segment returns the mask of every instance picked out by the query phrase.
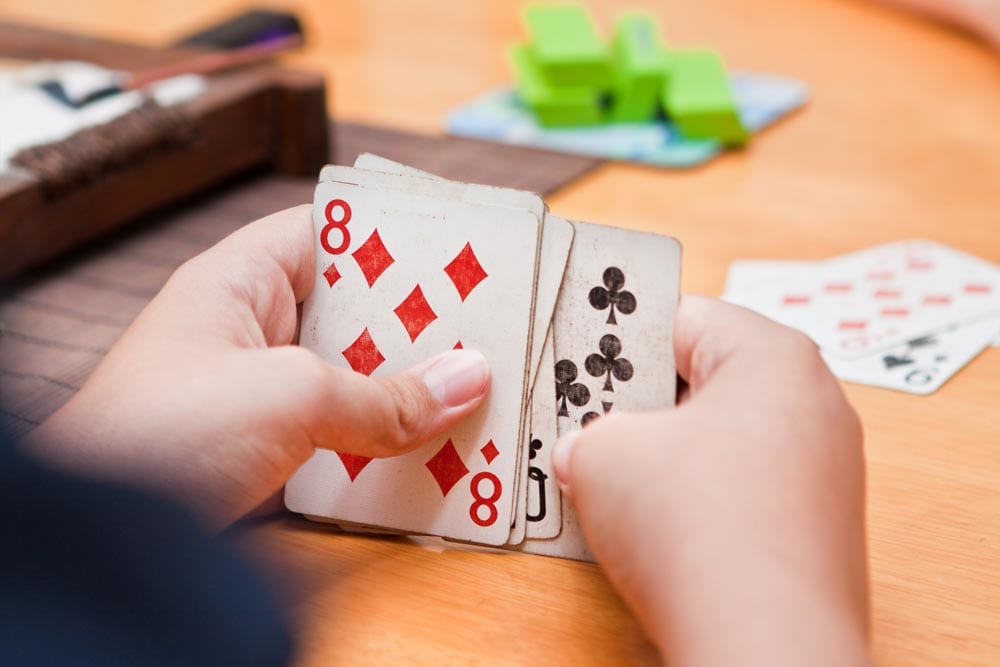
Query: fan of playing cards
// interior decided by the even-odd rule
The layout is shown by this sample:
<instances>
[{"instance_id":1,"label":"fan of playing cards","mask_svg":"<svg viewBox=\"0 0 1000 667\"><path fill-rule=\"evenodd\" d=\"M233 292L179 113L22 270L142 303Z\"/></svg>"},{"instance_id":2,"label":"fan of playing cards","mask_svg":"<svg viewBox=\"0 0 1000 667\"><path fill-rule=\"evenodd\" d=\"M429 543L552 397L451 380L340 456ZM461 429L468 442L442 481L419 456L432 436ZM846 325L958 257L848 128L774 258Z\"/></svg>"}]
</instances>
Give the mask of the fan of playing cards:
<instances>
[{"instance_id":1,"label":"fan of playing cards","mask_svg":"<svg viewBox=\"0 0 1000 667\"><path fill-rule=\"evenodd\" d=\"M821 262L767 261L738 261L730 266L724 297L806 333L818 344L831 371L843 380L919 394L931 394L995 340L1000 344L1000 266L929 241L909 240L878 246Z\"/></svg>"},{"instance_id":2,"label":"fan of playing cards","mask_svg":"<svg viewBox=\"0 0 1000 667\"><path fill-rule=\"evenodd\" d=\"M533 193L448 181L366 153L352 167L326 166L316 189L313 215L317 246L314 290L304 305L300 343L333 363L373 376L397 372L452 348L476 348L488 358L492 372L491 391L481 407L452 431L410 453L390 459L373 459L325 450L318 451L287 484L285 499L288 509L353 530L432 535L453 540L579 559L591 559L569 504L564 505L551 471L551 448L558 435L610 411L665 408L674 405L676 384L672 334L679 290L680 246L674 238L566 220L549 214L543 200Z\"/></svg>"}]
</instances>

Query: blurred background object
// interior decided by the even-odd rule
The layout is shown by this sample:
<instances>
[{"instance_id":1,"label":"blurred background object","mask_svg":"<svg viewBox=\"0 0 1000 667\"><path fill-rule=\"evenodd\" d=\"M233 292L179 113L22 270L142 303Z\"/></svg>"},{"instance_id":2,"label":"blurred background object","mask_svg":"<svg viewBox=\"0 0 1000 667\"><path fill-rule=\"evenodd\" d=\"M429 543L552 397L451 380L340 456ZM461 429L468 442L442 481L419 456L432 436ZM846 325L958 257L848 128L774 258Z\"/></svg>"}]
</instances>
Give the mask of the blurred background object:
<instances>
[{"instance_id":1,"label":"blurred background object","mask_svg":"<svg viewBox=\"0 0 1000 667\"><path fill-rule=\"evenodd\" d=\"M0 73L0 86L5 102L0 110L0 133L9 138L0 145L0 277L12 275L58 256L99 235L249 170L270 167L290 174L313 175L329 157L324 80L320 77L267 64L278 52L301 45L299 34L278 36L227 51L143 47L9 23L0 23L0 56L20 59L21 65Z\"/></svg>"},{"instance_id":2,"label":"blurred background object","mask_svg":"<svg viewBox=\"0 0 1000 667\"><path fill-rule=\"evenodd\" d=\"M445 126L453 134L671 168L691 167L715 157L725 149L746 146L753 131L759 131L803 105L807 97L806 85L791 78L745 72L729 74L717 50L667 47L662 41L656 19L647 12L623 12L615 16L613 38L607 41L584 6L577 4L530 4L523 12L528 39L508 51L515 85L496 89L450 111Z\"/></svg>"},{"instance_id":3,"label":"blurred background object","mask_svg":"<svg viewBox=\"0 0 1000 667\"><path fill-rule=\"evenodd\" d=\"M290 13L258 9L243 12L178 40L174 46L231 50L262 43L294 37L304 38L303 29L297 17Z\"/></svg>"}]
</instances>

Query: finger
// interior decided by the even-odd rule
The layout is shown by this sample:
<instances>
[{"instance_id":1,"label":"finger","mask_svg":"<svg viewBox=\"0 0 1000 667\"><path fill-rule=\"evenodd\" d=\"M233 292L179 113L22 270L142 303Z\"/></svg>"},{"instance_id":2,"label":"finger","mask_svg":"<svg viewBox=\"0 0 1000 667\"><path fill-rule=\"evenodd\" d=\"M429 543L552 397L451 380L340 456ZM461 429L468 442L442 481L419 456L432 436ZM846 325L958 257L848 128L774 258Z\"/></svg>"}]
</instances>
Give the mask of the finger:
<instances>
[{"instance_id":1,"label":"finger","mask_svg":"<svg viewBox=\"0 0 1000 667\"><path fill-rule=\"evenodd\" d=\"M617 488L631 492L631 485L621 483L620 478L625 472L621 462L636 459L637 448L644 447L647 439L644 429L646 421L658 415L670 417L670 413L627 414L619 413L596 418L584 429L566 434L557 441L552 454L552 463L556 479L562 493L575 504L579 497L605 498L606 494ZM622 442L628 445L627 455L622 451ZM617 507L613 502L608 507Z\"/></svg>"},{"instance_id":2,"label":"finger","mask_svg":"<svg viewBox=\"0 0 1000 667\"><path fill-rule=\"evenodd\" d=\"M737 360L759 367L762 359L776 356L775 349L782 352L778 359L797 359L802 356L812 356L819 360L815 345L804 335L745 308L716 299L692 295L684 295L681 300L675 324L675 357L678 374L690 385L690 392L695 393L724 367ZM790 350L796 354L784 354Z\"/></svg>"},{"instance_id":3,"label":"finger","mask_svg":"<svg viewBox=\"0 0 1000 667\"><path fill-rule=\"evenodd\" d=\"M675 411L656 414L609 415L593 421L586 428L558 441L553 452L553 467L564 497L574 508L584 537L591 550L641 620L660 617L648 607L648 602L661 596L648 590L658 579L650 574L660 571L664 552L662 548L638 548L634 537L642 533L642 527L651 517L643 508L658 495L657 485L663 484L663 474L669 458L659 436L649 437L650 433L680 435L673 430L685 428L675 420ZM665 518L668 507L662 507L663 513L656 519ZM653 422L665 416L661 424Z\"/></svg>"},{"instance_id":4,"label":"finger","mask_svg":"<svg viewBox=\"0 0 1000 667\"><path fill-rule=\"evenodd\" d=\"M212 337L222 336L227 340L245 347L288 344L293 339L296 328L296 306L312 289L315 257L312 236L311 206L304 205L281 211L247 225L180 267L165 288L158 305L172 313L177 326L183 326L184 318L176 317L177 309L195 315L201 331Z\"/></svg>"},{"instance_id":5,"label":"finger","mask_svg":"<svg viewBox=\"0 0 1000 667\"><path fill-rule=\"evenodd\" d=\"M240 518L250 520L275 516L285 512L284 495L284 487L274 493L259 505Z\"/></svg>"},{"instance_id":6,"label":"finger","mask_svg":"<svg viewBox=\"0 0 1000 667\"><path fill-rule=\"evenodd\" d=\"M451 427L476 409L487 395L490 383L490 369L482 353L469 349L448 351L409 370L377 379L331 365L309 351L299 348L277 348L268 352L280 352L282 357L295 357L291 365L286 358L277 361L291 368L301 399L294 407L299 422L314 446L365 456L381 457L401 454L416 448Z\"/></svg>"},{"instance_id":7,"label":"finger","mask_svg":"<svg viewBox=\"0 0 1000 667\"><path fill-rule=\"evenodd\" d=\"M609 477L600 473L605 463L603 456L620 456L620 448L607 443L632 442L624 433L635 432L640 441L644 422L649 419L672 420L687 412L693 396L724 369L731 369L730 377L717 384L720 393L731 394L733 408L746 401L746 395L772 381L778 381L788 368L798 368L825 380L827 373L813 343L802 334L751 311L716 299L685 294L681 300L675 324L675 357L677 370L681 378L679 390L682 406L669 413L639 415L608 417L596 420L579 434L558 441L553 452L553 460L559 484L567 486L580 484L576 472L577 468L569 463L571 451L585 450L579 469L594 473L584 475L579 479L600 481ZM580 440L594 444L586 447L576 446ZM764 376L764 370L778 379L771 380ZM762 365L764 358L769 360L766 370ZM670 432L660 424L656 427ZM615 428L619 435L612 436Z\"/></svg>"},{"instance_id":8,"label":"finger","mask_svg":"<svg viewBox=\"0 0 1000 667\"><path fill-rule=\"evenodd\" d=\"M258 220L240 229L215 246L214 251L254 269L259 269L261 259L271 262L284 279L292 288L296 302L301 302L310 292L314 283L313 277L315 257L312 221L312 205L305 204L283 210Z\"/></svg>"}]
</instances>

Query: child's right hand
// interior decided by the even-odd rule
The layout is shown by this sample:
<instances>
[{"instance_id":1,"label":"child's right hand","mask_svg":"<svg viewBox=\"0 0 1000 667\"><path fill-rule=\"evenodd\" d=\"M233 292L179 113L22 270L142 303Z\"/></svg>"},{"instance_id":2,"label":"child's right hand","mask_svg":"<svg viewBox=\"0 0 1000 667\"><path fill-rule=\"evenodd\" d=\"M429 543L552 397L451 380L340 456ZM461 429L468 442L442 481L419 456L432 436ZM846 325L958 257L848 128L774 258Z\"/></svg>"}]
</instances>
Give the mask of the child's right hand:
<instances>
[{"instance_id":1,"label":"child's right hand","mask_svg":"<svg viewBox=\"0 0 1000 667\"><path fill-rule=\"evenodd\" d=\"M854 665L867 663L868 598L864 519L864 468L861 428L857 417L811 341L800 334L746 310L707 298L684 297L678 313L675 344L678 371L690 384L690 395L675 409L650 414L608 415L555 447L555 465L560 484L566 486L592 549L669 663L679 665Z\"/></svg>"}]
</instances>

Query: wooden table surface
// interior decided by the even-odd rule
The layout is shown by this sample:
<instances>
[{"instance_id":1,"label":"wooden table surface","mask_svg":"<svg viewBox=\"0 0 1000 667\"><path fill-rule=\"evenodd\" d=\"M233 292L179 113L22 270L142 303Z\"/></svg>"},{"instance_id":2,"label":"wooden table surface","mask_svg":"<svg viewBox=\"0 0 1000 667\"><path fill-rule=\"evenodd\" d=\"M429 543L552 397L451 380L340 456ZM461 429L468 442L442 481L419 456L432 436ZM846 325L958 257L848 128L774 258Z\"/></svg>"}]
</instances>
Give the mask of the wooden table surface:
<instances>
[{"instance_id":1,"label":"wooden table surface","mask_svg":"<svg viewBox=\"0 0 1000 667\"><path fill-rule=\"evenodd\" d=\"M843 0L704 0L654 4L666 36L675 45L709 44L723 51L733 66L798 76L812 87L808 109L767 132L749 149L690 172L672 172L619 164L606 165L549 199L552 210L564 216L670 233L685 244L684 290L718 295L729 262L738 258L819 258L894 239L924 236L1000 262L1000 55L962 36L863 2ZM284 519L252 527L249 540L276 568L299 625L301 665L378 663L601 664L654 662L656 656L599 570L589 565L530 556L437 552L402 541L344 536L300 520ZM990 349L930 398L852 385L846 387L866 426L875 655L884 665L1000 664L1000 349ZM328 72L333 84L332 112L338 117L437 133L447 109L508 78L503 52L521 35L516 2L484 1L302 0L290 3L309 23L311 47L290 61ZM224 15L240 4L223 0L178 0L155 3L91 0L84 7L74 0L0 0L0 17L156 44ZM593 2L593 11L606 27L620 7L615 2Z\"/></svg>"}]
</instances>

